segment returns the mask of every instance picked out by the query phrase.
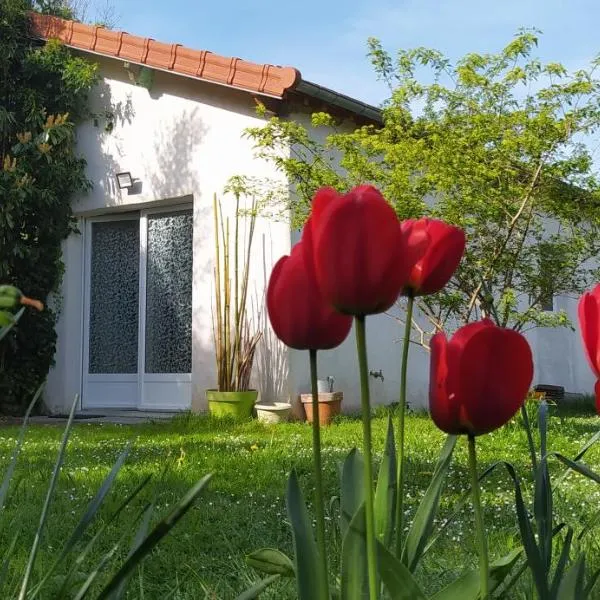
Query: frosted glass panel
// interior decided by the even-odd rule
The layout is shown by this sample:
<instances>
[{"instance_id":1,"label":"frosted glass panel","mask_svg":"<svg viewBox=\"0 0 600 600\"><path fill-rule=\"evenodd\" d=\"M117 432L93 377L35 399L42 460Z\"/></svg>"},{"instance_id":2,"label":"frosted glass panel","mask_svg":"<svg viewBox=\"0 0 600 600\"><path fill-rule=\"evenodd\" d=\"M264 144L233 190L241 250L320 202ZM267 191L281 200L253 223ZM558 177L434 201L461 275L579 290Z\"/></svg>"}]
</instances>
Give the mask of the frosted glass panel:
<instances>
[{"instance_id":1,"label":"frosted glass panel","mask_svg":"<svg viewBox=\"0 0 600 600\"><path fill-rule=\"evenodd\" d=\"M90 303L89 358L89 374L132 374L138 372L139 256L139 220L124 220L122 221L96 222L92 224L92 238Z\"/></svg>"},{"instance_id":2,"label":"frosted glass panel","mask_svg":"<svg viewBox=\"0 0 600 600\"><path fill-rule=\"evenodd\" d=\"M192 210L148 216L147 268L146 287L146 318L145 373L191 373L192 334L191 330L192 314L192 246L193 224Z\"/></svg>"}]
</instances>

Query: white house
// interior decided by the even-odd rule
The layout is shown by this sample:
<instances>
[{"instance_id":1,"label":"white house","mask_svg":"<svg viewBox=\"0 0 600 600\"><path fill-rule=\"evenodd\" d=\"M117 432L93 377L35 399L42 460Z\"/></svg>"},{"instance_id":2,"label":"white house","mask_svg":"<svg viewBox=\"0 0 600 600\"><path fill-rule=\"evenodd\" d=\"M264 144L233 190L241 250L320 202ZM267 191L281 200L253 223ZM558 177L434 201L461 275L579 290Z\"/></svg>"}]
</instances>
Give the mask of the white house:
<instances>
[{"instance_id":1,"label":"white house","mask_svg":"<svg viewBox=\"0 0 600 600\"><path fill-rule=\"evenodd\" d=\"M61 298L56 363L50 374L46 394L47 407L62 413L79 393L82 409L202 410L206 407L204 391L216 385L212 333L212 298L214 250L212 201L214 193L227 200L223 190L231 175L241 175L284 180L271 164L256 158L251 141L243 136L245 129L263 122L255 113L257 99L274 112L291 119L306 120L311 111L327 110L347 119L350 124L380 121L379 109L304 80L296 69L253 63L48 16L32 15L34 30L40 39L59 38L63 43L98 63L102 79L90 99L95 118L78 129L78 147L87 161L87 174L93 183L93 190L73 203L80 230L64 243L65 272ZM590 392L593 383L576 335L569 330L537 331L530 337L537 358L537 382L564 385L569 392ZM264 335L254 374L264 401L296 397L308 384L308 356L280 347L263 315ZM384 315L368 319L369 369L384 376L371 379L374 403L392 403L398 398L401 329L392 318ZM282 255L288 253L297 236L287 222L258 219L252 258L251 286L254 301L260 308L272 265ZM350 337L340 348L320 355L320 374L334 376L337 389L344 392L346 409L359 406L354 337ZM409 401L416 406L425 406L428 382L428 356L417 348L411 358ZM575 315L574 301L557 298L557 304Z\"/></svg>"}]
</instances>

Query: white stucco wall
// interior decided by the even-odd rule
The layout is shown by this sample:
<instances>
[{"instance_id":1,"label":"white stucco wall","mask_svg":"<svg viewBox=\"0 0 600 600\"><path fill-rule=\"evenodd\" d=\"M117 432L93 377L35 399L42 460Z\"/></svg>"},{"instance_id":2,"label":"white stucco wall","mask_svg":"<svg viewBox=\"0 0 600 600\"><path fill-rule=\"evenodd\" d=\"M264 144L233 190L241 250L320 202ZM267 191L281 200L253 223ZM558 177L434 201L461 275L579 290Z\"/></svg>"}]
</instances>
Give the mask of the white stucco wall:
<instances>
[{"instance_id":1,"label":"white stucco wall","mask_svg":"<svg viewBox=\"0 0 600 600\"><path fill-rule=\"evenodd\" d=\"M79 218L82 231L86 218L94 215L133 210L193 198L194 213L193 270L193 406L200 409L204 408L204 389L215 386L215 362L213 353L211 308L214 249L212 202L215 193L223 197L225 210L232 214L232 199L221 195L231 175L277 178L272 166L255 158L251 141L243 137L244 129L263 123L255 114L255 105L252 95L227 88L195 81L167 73L156 72L151 91L132 85L121 61L97 58L103 79L91 96L92 109L101 116L95 125L91 120L78 129L78 149L87 161L87 174L93 184L93 191L74 202L74 211ZM62 292L56 363L50 374L45 399L50 410L61 411L70 404L75 393L82 393L84 292L83 288L84 242L82 235L72 235L64 245L65 274ZM256 228L251 270L250 303L262 304L264 288L273 260L290 250L290 231L286 222L259 219ZM271 382L266 375L260 378L265 384L264 394L284 392L288 356L267 334L257 364L257 373L268 372ZM114 176L118 171L128 171L140 182L133 195L118 189ZM103 132L106 121L103 115L107 110L114 111L114 129L109 133Z\"/></svg>"}]
</instances>

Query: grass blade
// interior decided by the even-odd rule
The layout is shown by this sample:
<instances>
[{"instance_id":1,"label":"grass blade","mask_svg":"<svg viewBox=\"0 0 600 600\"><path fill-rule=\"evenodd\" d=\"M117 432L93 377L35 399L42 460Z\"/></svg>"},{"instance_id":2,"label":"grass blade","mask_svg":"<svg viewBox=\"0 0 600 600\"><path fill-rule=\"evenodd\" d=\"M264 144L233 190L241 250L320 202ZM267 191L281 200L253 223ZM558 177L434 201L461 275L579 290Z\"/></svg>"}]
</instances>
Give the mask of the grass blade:
<instances>
[{"instance_id":1,"label":"grass blade","mask_svg":"<svg viewBox=\"0 0 600 600\"><path fill-rule=\"evenodd\" d=\"M4 555L4 559L0 568L0 589L2 589L10 561L16 545L19 535L18 531L13 538L7 550Z\"/></svg>"},{"instance_id":2,"label":"grass blade","mask_svg":"<svg viewBox=\"0 0 600 600\"><path fill-rule=\"evenodd\" d=\"M314 537L311 523L300 488L296 472L292 470L288 482L286 499L288 515L291 523L295 553L296 575L299 600L328 600L321 597L321 591L323 587L318 579L322 574L316 543Z\"/></svg>"},{"instance_id":3,"label":"grass blade","mask_svg":"<svg viewBox=\"0 0 600 600\"><path fill-rule=\"evenodd\" d=\"M236 597L236 600L256 600L263 591L272 584L280 578L280 575L276 574L259 581L250 588L246 590Z\"/></svg>"},{"instance_id":4,"label":"grass blade","mask_svg":"<svg viewBox=\"0 0 600 600\"><path fill-rule=\"evenodd\" d=\"M171 513L157 524L146 539L142 543L125 562L116 574L99 595L97 600L108 598L118 587L125 578L136 566L169 532L186 513L192 506L194 502L210 480L212 475L208 474L199 481L182 499Z\"/></svg>"},{"instance_id":5,"label":"grass blade","mask_svg":"<svg viewBox=\"0 0 600 600\"><path fill-rule=\"evenodd\" d=\"M552 517L553 513L552 486L548 470L547 457L547 421L548 407L546 402L542 401L539 406L538 415L538 426L540 437L540 451L541 457L534 474L535 489L534 494L534 509L535 521L537 528L539 548L541 558L547 574L549 573L552 562L552 548L553 544L552 533Z\"/></svg>"},{"instance_id":6,"label":"grass blade","mask_svg":"<svg viewBox=\"0 0 600 600\"><path fill-rule=\"evenodd\" d=\"M377 537L386 547L390 547L394 527L396 504L396 453L394 435L394 431L391 414L388 417L388 424L385 447L384 453L378 476L375 494L374 513L375 511L375 529Z\"/></svg>"},{"instance_id":7,"label":"grass blade","mask_svg":"<svg viewBox=\"0 0 600 600\"><path fill-rule=\"evenodd\" d=\"M28 426L28 422L30 415L44 388L45 382L38 387L38 388L26 411L19 433L16 445L13 451L9 465L6 471L1 485L0 486L0 510L4 509L5 504L8 491L12 478L18 457L22 448L25 434Z\"/></svg>"},{"instance_id":8,"label":"grass blade","mask_svg":"<svg viewBox=\"0 0 600 600\"><path fill-rule=\"evenodd\" d=\"M29 582L41 540L49 509L54 493L58 479L58 476L63 463L66 448L70 434L74 415L79 399L78 395L76 395L73 402L66 427L65 428L46 497L42 510L38 527L35 536L23 578L18 600L23 600L25 599Z\"/></svg>"},{"instance_id":9,"label":"grass blade","mask_svg":"<svg viewBox=\"0 0 600 600\"><path fill-rule=\"evenodd\" d=\"M401 560L412 573L416 568L423 554L434 526L434 522L437 512L442 492L451 462L454 449L458 438L454 435L448 435L439 457L436 467L428 488L418 507L416 514L404 544Z\"/></svg>"}]
</instances>

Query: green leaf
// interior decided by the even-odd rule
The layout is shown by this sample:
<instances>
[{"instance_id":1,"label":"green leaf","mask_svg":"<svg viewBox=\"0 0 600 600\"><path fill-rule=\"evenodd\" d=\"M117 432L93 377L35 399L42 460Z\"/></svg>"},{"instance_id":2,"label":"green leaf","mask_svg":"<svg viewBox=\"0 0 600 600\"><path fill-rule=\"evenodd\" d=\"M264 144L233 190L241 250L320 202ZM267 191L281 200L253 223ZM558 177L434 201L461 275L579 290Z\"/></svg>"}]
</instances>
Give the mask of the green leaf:
<instances>
[{"instance_id":1,"label":"green leaf","mask_svg":"<svg viewBox=\"0 0 600 600\"><path fill-rule=\"evenodd\" d=\"M322 569L314 537L311 523L300 488L296 472L293 469L288 480L287 493L287 510L291 525L295 552L296 576L299 600L328 600L321 597L322 584L321 586Z\"/></svg>"},{"instance_id":2,"label":"green leaf","mask_svg":"<svg viewBox=\"0 0 600 600\"><path fill-rule=\"evenodd\" d=\"M25 307L22 307L14 316L11 323L5 326L0 329L0 341L14 328L24 313L25 311Z\"/></svg>"},{"instance_id":3,"label":"green leaf","mask_svg":"<svg viewBox=\"0 0 600 600\"><path fill-rule=\"evenodd\" d=\"M32 546L30 552L29 557L23 578L19 595L19 600L23 600L26 598L30 577L34 566L50 506L53 498L59 474L64 460L64 456L72 425L74 415L79 399L77 394L73 401L68 421L64 431L63 436L49 485Z\"/></svg>"},{"instance_id":4,"label":"green leaf","mask_svg":"<svg viewBox=\"0 0 600 600\"><path fill-rule=\"evenodd\" d=\"M556 600L585 600L586 596L584 595L585 585L585 558L583 553L572 566L568 569L563 578L557 593Z\"/></svg>"},{"instance_id":5,"label":"green leaf","mask_svg":"<svg viewBox=\"0 0 600 600\"><path fill-rule=\"evenodd\" d=\"M341 600L361 600L368 597L368 579L366 551L366 536L365 507L364 502L354 516L343 539L342 550L341 585Z\"/></svg>"},{"instance_id":6,"label":"green leaf","mask_svg":"<svg viewBox=\"0 0 600 600\"><path fill-rule=\"evenodd\" d=\"M388 592L391 600L426 600L426 597L411 573L405 565L400 561L379 542L377 542L377 549L379 565L379 573L384 585Z\"/></svg>"},{"instance_id":7,"label":"green leaf","mask_svg":"<svg viewBox=\"0 0 600 600\"><path fill-rule=\"evenodd\" d=\"M430 536L433 530L435 517L437 513L442 492L451 462L454 449L458 438L454 435L448 435L439 457L435 470L426 493L420 503L405 541L401 559L411 572L414 572L425 549Z\"/></svg>"},{"instance_id":8,"label":"green leaf","mask_svg":"<svg viewBox=\"0 0 600 600\"><path fill-rule=\"evenodd\" d=\"M97 600L108 598L118 588L120 584L137 565L170 531L187 512L193 505L195 501L211 479L212 475L208 474L195 484L179 502L167 517L160 521L153 529L143 542L124 563L117 573L109 582L98 596Z\"/></svg>"},{"instance_id":9,"label":"green leaf","mask_svg":"<svg viewBox=\"0 0 600 600\"><path fill-rule=\"evenodd\" d=\"M481 577L478 569L474 569L463 575L432 597L431 600L476 600L480 598L481 594ZM504 581L523 552L523 548L521 547L512 551L505 556L491 563L489 578L490 592L494 592Z\"/></svg>"},{"instance_id":10,"label":"green leaf","mask_svg":"<svg viewBox=\"0 0 600 600\"><path fill-rule=\"evenodd\" d=\"M393 424L391 415L389 414L386 441L383 458L380 467L376 487L374 505L375 529L377 538L387 547L390 545L394 528L396 499L396 478L397 474L396 453Z\"/></svg>"},{"instance_id":11,"label":"green leaf","mask_svg":"<svg viewBox=\"0 0 600 600\"><path fill-rule=\"evenodd\" d=\"M278 574L287 577L295 577L295 572L294 565L289 557L279 550L270 548L263 548L253 552L246 557L246 563L250 566L268 575Z\"/></svg>"},{"instance_id":12,"label":"green leaf","mask_svg":"<svg viewBox=\"0 0 600 600\"><path fill-rule=\"evenodd\" d=\"M354 516L364 501L364 461L362 456L355 447L349 453L343 463L341 481L340 508L340 524L342 539L345 535L348 527Z\"/></svg>"},{"instance_id":13,"label":"green leaf","mask_svg":"<svg viewBox=\"0 0 600 600\"><path fill-rule=\"evenodd\" d=\"M589 597L598 580L600 577L600 569L598 569L590 576L584 590L584 597Z\"/></svg>"},{"instance_id":14,"label":"green leaf","mask_svg":"<svg viewBox=\"0 0 600 600\"><path fill-rule=\"evenodd\" d=\"M145 510L140 524L133 539L127 558L130 558L133 554L141 545L148 534L150 523L154 508L152 502ZM111 600L120 600L125 592L128 583L133 572L132 571L124 577L120 584L111 597Z\"/></svg>"},{"instance_id":15,"label":"green leaf","mask_svg":"<svg viewBox=\"0 0 600 600\"><path fill-rule=\"evenodd\" d=\"M562 580L565 569L568 562L573 535L573 529L569 527L565 538L557 566L553 578L550 591L550 597L555 598Z\"/></svg>"},{"instance_id":16,"label":"green leaf","mask_svg":"<svg viewBox=\"0 0 600 600\"><path fill-rule=\"evenodd\" d=\"M280 575L276 574L262 580L258 582L238 596L237 595L236 600L256 600L263 591L272 584L280 578Z\"/></svg>"},{"instance_id":17,"label":"green leaf","mask_svg":"<svg viewBox=\"0 0 600 600\"><path fill-rule=\"evenodd\" d=\"M15 448L13 450L10 461L0 486L0 511L4 510L9 487L10 485L18 457L21 451L25 435L28 425L29 417L43 390L45 385L45 382L39 386L30 403L25 414L22 425L20 429Z\"/></svg>"},{"instance_id":18,"label":"green leaf","mask_svg":"<svg viewBox=\"0 0 600 600\"><path fill-rule=\"evenodd\" d=\"M29 599L35 598L42 587L55 571L57 567L67 556L81 538L89 525L95 517L103 502L106 496L112 487L113 483L129 453L130 449L129 444L118 458L110 472L106 477L96 494L89 504L81 519L64 546L59 556L47 570L41 580L33 592L29 597Z\"/></svg>"},{"instance_id":19,"label":"green leaf","mask_svg":"<svg viewBox=\"0 0 600 600\"><path fill-rule=\"evenodd\" d=\"M504 465L513 481L515 492L515 505L521 538L527 559L536 587L541 598L548 598L549 592L547 578L547 572L544 567L540 553L535 538L530 520L524 504L519 480L514 467L508 462L498 463Z\"/></svg>"},{"instance_id":20,"label":"green leaf","mask_svg":"<svg viewBox=\"0 0 600 600\"><path fill-rule=\"evenodd\" d=\"M550 453L557 458L566 465L573 470L596 482L596 483L600 483L600 476L586 465L578 461L574 461L568 458L557 452Z\"/></svg>"},{"instance_id":21,"label":"green leaf","mask_svg":"<svg viewBox=\"0 0 600 600\"><path fill-rule=\"evenodd\" d=\"M538 427L540 435L540 451L541 457L536 469L535 476L534 512L538 535L538 541L541 559L546 571L549 572L552 561L552 549L553 545L552 526L553 505L552 498L552 487L548 469L546 452L547 422L548 407L546 402L542 401L539 406L538 413Z\"/></svg>"}]
</instances>

